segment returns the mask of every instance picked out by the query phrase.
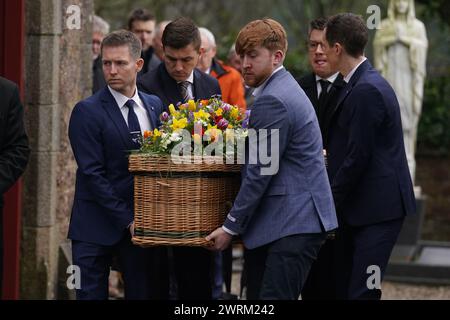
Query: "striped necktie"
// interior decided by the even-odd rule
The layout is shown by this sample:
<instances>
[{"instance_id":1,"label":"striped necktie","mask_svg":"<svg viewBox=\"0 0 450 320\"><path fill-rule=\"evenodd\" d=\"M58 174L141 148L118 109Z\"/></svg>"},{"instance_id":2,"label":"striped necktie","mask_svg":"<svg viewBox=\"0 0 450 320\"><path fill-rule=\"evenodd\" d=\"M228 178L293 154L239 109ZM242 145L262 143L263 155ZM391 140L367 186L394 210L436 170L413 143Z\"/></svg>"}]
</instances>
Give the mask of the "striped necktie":
<instances>
[{"instance_id":1,"label":"striped necktie","mask_svg":"<svg viewBox=\"0 0 450 320\"><path fill-rule=\"evenodd\" d=\"M182 103L187 103L190 98L189 94L188 89L190 83L187 81L183 81L178 83L182 99Z\"/></svg>"}]
</instances>

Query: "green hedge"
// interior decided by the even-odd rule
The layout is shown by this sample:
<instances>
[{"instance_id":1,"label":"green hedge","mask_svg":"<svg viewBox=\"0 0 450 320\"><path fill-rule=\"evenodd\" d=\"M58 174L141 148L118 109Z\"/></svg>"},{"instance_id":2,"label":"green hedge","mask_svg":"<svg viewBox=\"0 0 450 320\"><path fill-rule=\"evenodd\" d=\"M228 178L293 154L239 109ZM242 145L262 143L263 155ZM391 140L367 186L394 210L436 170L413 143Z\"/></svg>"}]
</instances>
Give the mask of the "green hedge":
<instances>
[{"instance_id":1,"label":"green hedge","mask_svg":"<svg viewBox=\"0 0 450 320\"><path fill-rule=\"evenodd\" d=\"M450 75L438 77L426 81L425 86L423 108L418 130L418 145L417 152L423 154L445 155L450 153Z\"/></svg>"}]
</instances>

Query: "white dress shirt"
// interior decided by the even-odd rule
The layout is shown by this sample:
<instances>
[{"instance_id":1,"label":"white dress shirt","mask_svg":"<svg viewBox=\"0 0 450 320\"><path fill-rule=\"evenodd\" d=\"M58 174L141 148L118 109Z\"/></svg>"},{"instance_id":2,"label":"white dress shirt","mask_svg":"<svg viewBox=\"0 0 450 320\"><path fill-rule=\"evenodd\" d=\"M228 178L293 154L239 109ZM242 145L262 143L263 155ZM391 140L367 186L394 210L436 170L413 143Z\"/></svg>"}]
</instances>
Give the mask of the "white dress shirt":
<instances>
[{"instance_id":1,"label":"white dress shirt","mask_svg":"<svg viewBox=\"0 0 450 320\"><path fill-rule=\"evenodd\" d=\"M148 114L146 109L142 101L139 96L137 88L133 96L134 97L129 98L117 91L108 86L108 88L113 96L122 114L126 124L128 125L128 114L129 110L127 106L124 106L126 102L131 99L135 102L134 111L138 119L142 134L148 130L152 130Z\"/></svg>"},{"instance_id":2,"label":"white dress shirt","mask_svg":"<svg viewBox=\"0 0 450 320\"><path fill-rule=\"evenodd\" d=\"M347 84L348 83L353 75L357 69L363 62L367 60L366 56L365 58L364 56L363 59L355 68L351 70L349 74L345 77L344 76L344 80Z\"/></svg>"},{"instance_id":3,"label":"white dress shirt","mask_svg":"<svg viewBox=\"0 0 450 320\"><path fill-rule=\"evenodd\" d=\"M339 71L328 78L325 79L320 77L317 75L315 76L316 82L316 84L318 96L319 98L322 90L322 86L320 84L320 80L328 80L332 85L338 76L339 75ZM327 91L328 93L331 88L331 85L329 85L327 89Z\"/></svg>"}]
</instances>

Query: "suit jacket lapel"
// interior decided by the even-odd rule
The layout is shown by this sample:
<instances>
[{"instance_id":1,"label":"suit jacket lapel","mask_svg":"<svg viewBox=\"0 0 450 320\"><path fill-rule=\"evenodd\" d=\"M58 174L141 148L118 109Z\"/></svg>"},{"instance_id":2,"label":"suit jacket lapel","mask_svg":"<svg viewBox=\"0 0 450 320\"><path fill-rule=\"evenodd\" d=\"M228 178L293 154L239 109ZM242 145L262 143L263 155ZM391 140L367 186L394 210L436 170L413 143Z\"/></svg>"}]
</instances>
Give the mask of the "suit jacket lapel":
<instances>
[{"instance_id":1,"label":"suit jacket lapel","mask_svg":"<svg viewBox=\"0 0 450 320\"><path fill-rule=\"evenodd\" d=\"M331 102L336 101L337 103L339 98L340 100L340 95L338 94L342 94L342 90L346 87L347 83L345 83L341 74L340 73L333 83L330 89L330 91L328 95L327 105ZM331 105L331 109L328 110L326 120L325 126L329 126L328 125L332 118L338 107L338 103Z\"/></svg>"},{"instance_id":2,"label":"suit jacket lapel","mask_svg":"<svg viewBox=\"0 0 450 320\"><path fill-rule=\"evenodd\" d=\"M371 65L368 60L366 60L359 66L353 75L350 80L341 92L340 96L336 105L337 110L344 101L358 81L362 74L366 72L370 67L371 69Z\"/></svg>"},{"instance_id":3,"label":"suit jacket lapel","mask_svg":"<svg viewBox=\"0 0 450 320\"><path fill-rule=\"evenodd\" d=\"M193 90L194 100L196 100L199 98L197 97L202 97L206 95L207 90L204 87L204 82L199 80L200 78L200 71L196 69L194 69L194 81Z\"/></svg>"},{"instance_id":4,"label":"suit jacket lapel","mask_svg":"<svg viewBox=\"0 0 450 320\"><path fill-rule=\"evenodd\" d=\"M161 77L163 89L163 93L165 94L165 99L176 106L176 104L182 100L181 94L178 88L177 82L169 75L166 68L164 63L160 64L161 71L160 73ZM163 107L167 108L167 105Z\"/></svg>"},{"instance_id":5,"label":"suit jacket lapel","mask_svg":"<svg viewBox=\"0 0 450 320\"><path fill-rule=\"evenodd\" d=\"M263 86L264 86L260 92L259 91L259 96L261 96L264 91L268 88L271 83L279 77L281 77L288 72L285 68L283 68L271 76L268 80ZM255 97L256 99L259 97Z\"/></svg>"},{"instance_id":6,"label":"suit jacket lapel","mask_svg":"<svg viewBox=\"0 0 450 320\"><path fill-rule=\"evenodd\" d=\"M132 141L130 135L128 127L118 106L114 98L107 87L105 87L101 98L102 106L108 114L119 132L122 139L123 143L129 150L133 149Z\"/></svg>"},{"instance_id":7,"label":"suit jacket lapel","mask_svg":"<svg viewBox=\"0 0 450 320\"><path fill-rule=\"evenodd\" d=\"M147 112L148 117L151 125L152 130L153 129L157 128L156 117L154 105L153 107L150 103L150 102L145 99L140 92L137 93L139 94L141 101L142 101Z\"/></svg>"},{"instance_id":8,"label":"suit jacket lapel","mask_svg":"<svg viewBox=\"0 0 450 320\"><path fill-rule=\"evenodd\" d=\"M313 74L308 75L304 82L304 90L314 107L317 111L318 99L317 86L316 81L315 74L311 73Z\"/></svg>"}]
</instances>

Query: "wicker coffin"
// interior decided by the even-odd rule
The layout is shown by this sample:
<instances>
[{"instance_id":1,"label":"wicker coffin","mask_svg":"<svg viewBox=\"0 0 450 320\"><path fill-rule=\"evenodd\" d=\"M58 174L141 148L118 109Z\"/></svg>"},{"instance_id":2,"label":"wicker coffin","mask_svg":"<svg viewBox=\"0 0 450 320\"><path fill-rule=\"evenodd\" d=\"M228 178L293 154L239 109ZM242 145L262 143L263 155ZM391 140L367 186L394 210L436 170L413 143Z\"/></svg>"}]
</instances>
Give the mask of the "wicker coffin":
<instances>
[{"instance_id":1,"label":"wicker coffin","mask_svg":"<svg viewBox=\"0 0 450 320\"><path fill-rule=\"evenodd\" d=\"M141 246L167 245L174 246L206 246L211 245L204 238L222 224L237 194L240 184L240 165L234 164L208 164L204 162L197 164L175 164L166 156L153 156L138 154L132 154L129 160L129 170L134 174L134 190L135 234L133 238L134 243Z\"/></svg>"}]
</instances>

